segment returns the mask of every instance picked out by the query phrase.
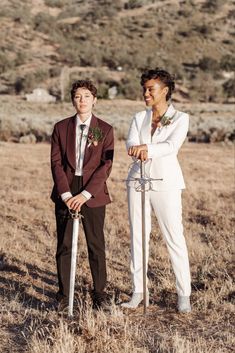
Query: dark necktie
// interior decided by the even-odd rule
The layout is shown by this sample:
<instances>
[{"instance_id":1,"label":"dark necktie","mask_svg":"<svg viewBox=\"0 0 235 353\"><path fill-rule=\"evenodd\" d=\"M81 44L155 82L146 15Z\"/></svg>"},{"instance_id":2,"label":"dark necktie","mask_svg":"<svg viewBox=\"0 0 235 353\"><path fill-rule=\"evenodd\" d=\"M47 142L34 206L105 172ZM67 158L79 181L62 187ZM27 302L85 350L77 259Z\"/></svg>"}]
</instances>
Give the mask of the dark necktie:
<instances>
[{"instance_id":1,"label":"dark necktie","mask_svg":"<svg viewBox=\"0 0 235 353\"><path fill-rule=\"evenodd\" d=\"M78 164L80 169L81 154L82 152L81 148L82 144L83 132L86 126L85 124L82 124L80 125L81 133L79 147L79 159Z\"/></svg>"}]
</instances>

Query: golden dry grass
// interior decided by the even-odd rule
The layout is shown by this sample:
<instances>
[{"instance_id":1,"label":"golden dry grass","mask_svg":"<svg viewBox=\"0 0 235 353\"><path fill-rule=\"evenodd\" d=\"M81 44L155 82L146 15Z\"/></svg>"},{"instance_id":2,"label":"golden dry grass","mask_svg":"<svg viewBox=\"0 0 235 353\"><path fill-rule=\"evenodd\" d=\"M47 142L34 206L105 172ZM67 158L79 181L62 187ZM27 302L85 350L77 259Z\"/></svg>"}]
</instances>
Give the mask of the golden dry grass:
<instances>
[{"instance_id":1,"label":"golden dry grass","mask_svg":"<svg viewBox=\"0 0 235 353\"><path fill-rule=\"evenodd\" d=\"M124 311L117 305L113 305L111 314L93 313L90 306L91 302L89 294L91 279L88 266L86 247L82 232L80 236L75 309L77 313L72 321L58 317L53 308L54 298L57 287L54 255L56 243L53 205L49 198L52 182L50 172L49 157L50 149L48 144L25 145L0 142L1 172L0 216L1 220L0 261L1 278L0 301L1 309L0 352L12 352L54 353L64 352L95 353L99 352L184 353L232 352L234 347L233 324L232 316L235 291L233 285L232 249L234 216L234 177L233 146L185 144L180 154L180 158L188 188L183 194L185 235L188 243L192 275L192 313L188 315L178 314L175 309L176 296L173 276L166 249L155 220L153 222L149 271L151 302L147 317L142 317L142 307L130 312ZM114 202L107 207L105 231L107 244L108 286L107 291L118 304L132 293L129 272L129 237L125 183L118 180L125 179L130 161L125 152L124 142L117 142L113 171L109 182L109 186Z\"/></svg>"}]
</instances>

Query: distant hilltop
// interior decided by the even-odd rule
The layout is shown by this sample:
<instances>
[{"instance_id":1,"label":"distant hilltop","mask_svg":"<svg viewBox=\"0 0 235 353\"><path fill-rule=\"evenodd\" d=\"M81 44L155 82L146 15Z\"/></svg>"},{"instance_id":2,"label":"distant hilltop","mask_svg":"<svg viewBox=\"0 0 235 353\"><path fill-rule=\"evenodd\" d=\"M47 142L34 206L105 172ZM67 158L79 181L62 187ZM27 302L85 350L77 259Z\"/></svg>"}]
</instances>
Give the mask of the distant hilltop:
<instances>
[{"instance_id":1,"label":"distant hilltop","mask_svg":"<svg viewBox=\"0 0 235 353\"><path fill-rule=\"evenodd\" d=\"M178 86L175 96L176 101L225 102L232 102L235 89L235 56L233 20L235 12L235 1L211 0L164 0L160 1L148 0L100 0L42 0L38 1L26 0L20 2L15 0L2 0L0 6L0 47L0 94L26 95L38 87L44 88L59 100L69 100L68 92L71 81L83 77L91 77L98 85L99 98L108 98L110 88L115 87L116 96L120 98L137 99L141 97L139 78L142 71L146 68L163 67L175 74Z\"/></svg>"}]
</instances>

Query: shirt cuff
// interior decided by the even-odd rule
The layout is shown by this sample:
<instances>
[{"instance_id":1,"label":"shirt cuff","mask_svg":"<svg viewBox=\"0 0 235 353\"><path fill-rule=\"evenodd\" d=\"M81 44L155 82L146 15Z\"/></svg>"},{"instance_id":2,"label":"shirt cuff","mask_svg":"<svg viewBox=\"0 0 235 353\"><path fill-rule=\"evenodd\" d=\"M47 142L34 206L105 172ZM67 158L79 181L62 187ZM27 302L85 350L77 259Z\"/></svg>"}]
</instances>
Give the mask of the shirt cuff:
<instances>
[{"instance_id":1,"label":"shirt cuff","mask_svg":"<svg viewBox=\"0 0 235 353\"><path fill-rule=\"evenodd\" d=\"M84 190L80 193L88 200L93 196L88 192L89 191Z\"/></svg>"},{"instance_id":2,"label":"shirt cuff","mask_svg":"<svg viewBox=\"0 0 235 353\"><path fill-rule=\"evenodd\" d=\"M62 201L65 201L67 199L72 197L72 196L71 192L64 192L66 193L62 193L61 196Z\"/></svg>"}]
</instances>

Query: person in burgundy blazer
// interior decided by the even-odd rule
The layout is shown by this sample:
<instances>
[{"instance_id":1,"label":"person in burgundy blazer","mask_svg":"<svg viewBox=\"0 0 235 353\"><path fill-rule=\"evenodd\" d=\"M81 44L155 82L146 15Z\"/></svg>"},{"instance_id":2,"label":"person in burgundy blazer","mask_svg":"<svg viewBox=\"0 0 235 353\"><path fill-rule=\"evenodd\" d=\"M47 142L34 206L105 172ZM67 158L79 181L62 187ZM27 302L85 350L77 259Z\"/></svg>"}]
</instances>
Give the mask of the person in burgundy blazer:
<instances>
[{"instance_id":1,"label":"person in burgundy blazer","mask_svg":"<svg viewBox=\"0 0 235 353\"><path fill-rule=\"evenodd\" d=\"M93 308L100 308L105 302L106 298L104 290L106 285L106 276L105 243L103 230L105 213L105 205L111 202L106 183L111 171L113 158L114 146L113 127L91 113L96 100L97 89L90 80L79 80L72 85L71 98L77 113L73 116L65 119L55 124L51 140L51 167L54 183L51 198L55 204L55 210L58 242L56 255L59 290L57 294L57 299L62 310L68 305L72 236L72 220L69 216L69 209L80 211L83 217L82 222L87 243L89 260L93 282ZM102 136L97 140L94 136L94 129L99 130Z\"/></svg>"}]
</instances>

